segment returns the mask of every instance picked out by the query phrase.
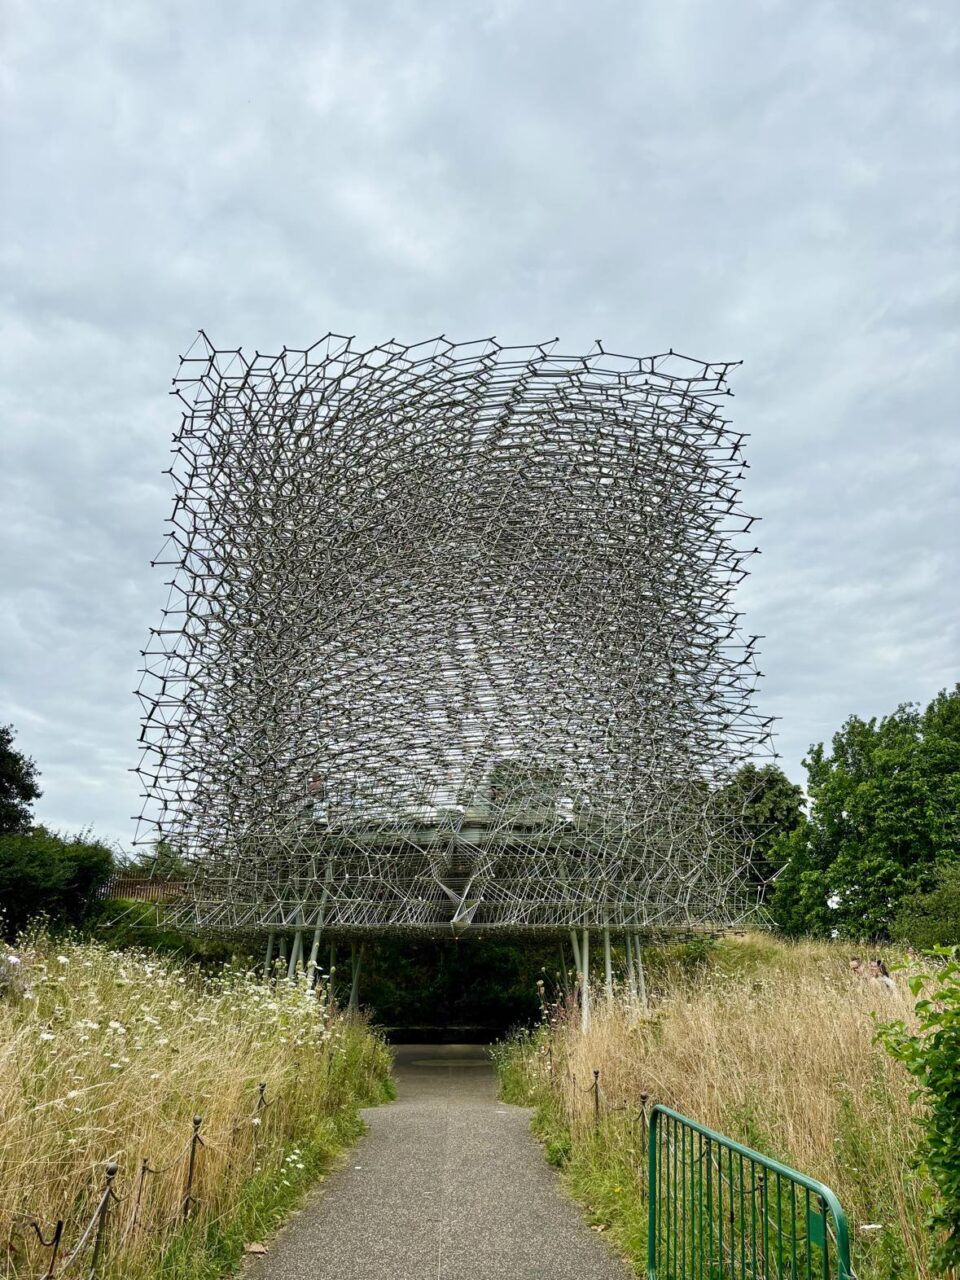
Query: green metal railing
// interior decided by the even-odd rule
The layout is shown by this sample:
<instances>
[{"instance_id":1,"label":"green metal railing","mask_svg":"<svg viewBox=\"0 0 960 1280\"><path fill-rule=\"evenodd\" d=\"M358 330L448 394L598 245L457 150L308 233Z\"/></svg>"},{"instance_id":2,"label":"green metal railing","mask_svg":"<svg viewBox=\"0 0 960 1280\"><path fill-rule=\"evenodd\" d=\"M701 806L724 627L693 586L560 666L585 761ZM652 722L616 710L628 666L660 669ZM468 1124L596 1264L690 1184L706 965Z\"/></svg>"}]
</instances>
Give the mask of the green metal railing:
<instances>
[{"instance_id":1,"label":"green metal railing","mask_svg":"<svg viewBox=\"0 0 960 1280\"><path fill-rule=\"evenodd\" d=\"M848 1220L834 1193L825 1185L719 1134L659 1104L652 1109L649 1132L649 1205L648 1280L855 1280L850 1262Z\"/></svg>"}]
</instances>

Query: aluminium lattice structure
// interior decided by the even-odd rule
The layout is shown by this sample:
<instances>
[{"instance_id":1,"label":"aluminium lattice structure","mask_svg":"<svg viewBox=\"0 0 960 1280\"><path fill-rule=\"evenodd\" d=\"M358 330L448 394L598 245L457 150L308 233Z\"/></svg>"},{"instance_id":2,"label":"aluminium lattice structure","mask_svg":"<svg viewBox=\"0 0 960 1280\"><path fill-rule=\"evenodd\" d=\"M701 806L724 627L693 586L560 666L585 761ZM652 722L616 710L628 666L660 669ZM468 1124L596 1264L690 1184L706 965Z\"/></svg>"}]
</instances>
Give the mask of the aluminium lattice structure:
<instances>
[{"instance_id":1,"label":"aluminium lattice structure","mask_svg":"<svg viewBox=\"0 0 960 1280\"><path fill-rule=\"evenodd\" d=\"M738 507L742 439L723 415L730 364L708 364L671 353L638 359L594 349L581 358L557 355L554 343L522 348L440 340L359 350L341 335L272 356L215 349L202 333L173 382L185 410L174 444L174 508L164 564L173 568L169 604L145 656L142 779L145 831L170 843L193 869L186 890L168 910L181 925L227 929L317 928L356 935L372 930L633 928L715 926L737 921L752 904L735 843L728 838L730 777L770 735L753 706L756 672L752 641L743 642L732 597L750 551L740 545L751 522Z\"/></svg>"}]
</instances>

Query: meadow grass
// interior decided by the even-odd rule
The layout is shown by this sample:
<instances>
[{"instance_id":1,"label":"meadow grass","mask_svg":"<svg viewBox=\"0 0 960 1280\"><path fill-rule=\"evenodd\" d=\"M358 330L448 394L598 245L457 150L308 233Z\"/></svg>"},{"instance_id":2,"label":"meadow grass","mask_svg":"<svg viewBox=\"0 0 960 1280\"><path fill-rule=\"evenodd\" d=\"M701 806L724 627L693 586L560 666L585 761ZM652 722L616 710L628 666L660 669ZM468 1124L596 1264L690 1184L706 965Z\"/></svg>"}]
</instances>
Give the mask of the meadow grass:
<instances>
[{"instance_id":1,"label":"meadow grass","mask_svg":"<svg viewBox=\"0 0 960 1280\"><path fill-rule=\"evenodd\" d=\"M682 948L651 950L646 959L653 999L645 1012L621 992L611 1000L596 992L590 1030L581 1034L578 1014L568 999L546 1010L542 1027L504 1043L496 1053L504 1099L537 1107L535 1124L552 1162L562 1168L570 1190L586 1207L594 1227L607 1231L641 1272L646 1259L646 1145L642 1106L659 1102L826 1183L836 1191L852 1222L858 1280L932 1280L923 1223L929 1189L911 1167L920 1118L905 1071L874 1041L877 1022L898 1018L911 1025L914 1006L904 977L896 976L894 991L850 973L851 947L810 942L787 944L757 935L726 939L691 955ZM597 1126L590 1085L599 1070L603 1105Z\"/></svg>"},{"instance_id":2,"label":"meadow grass","mask_svg":"<svg viewBox=\"0 0 960 1280\"><path fill-rule=\"evenodd\" d=\"M18 1215L32 1215L46 1232L63 1218L65 1258L94 1210L109 1160L119 1165L115 1186L121 1202L110 1207L106 1276L199 1280L220 1275L271 1228L341 1147L360 1131L358 1108L390 1096L390 1051L364 1021L331 1011L322 986L311 992L284 979L268 985L252 973L229 970L213 976L146 951L112 951L91 942L57 940L38 935L3 953L7 983L0 995L0 1217L4 1238ZM28 1228L14 1233L4 1264L10 1277L40 1275L47 1257ZM193 1116L202 1116L191 1214L183 1213ZM144 1159L155 1172L140 1173Z\"/></svg>"}]
</instances>

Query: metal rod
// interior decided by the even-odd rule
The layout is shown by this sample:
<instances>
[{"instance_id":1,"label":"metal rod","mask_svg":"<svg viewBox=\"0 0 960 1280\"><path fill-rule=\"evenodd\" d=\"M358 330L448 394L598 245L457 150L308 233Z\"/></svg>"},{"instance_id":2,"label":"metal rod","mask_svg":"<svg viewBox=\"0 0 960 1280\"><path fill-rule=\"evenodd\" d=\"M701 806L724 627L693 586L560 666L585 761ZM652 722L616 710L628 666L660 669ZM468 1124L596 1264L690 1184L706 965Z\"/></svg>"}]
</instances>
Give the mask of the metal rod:
<instances>
[{"instance_id":1,"label":"metal rod","mask_svg":"<svg viewBox=\"0 0 960 1280\"><path fill-rule=\"evenodd\" d=\"M570 929L570 937L574 960L574 966L578 979L582 971L580 948L577 932L575 929Z\"/></svg>"},{"instance_id":2,"label":"metal rod","mask_svg":"<svg viewBox=\"0 0 960 1280\"><path fill-rule=\"evenodd\" d=\"M183 1202L183 1216L184 1220L189 1218L194 1201L193 1188L198 1147L204 1144L199 1132L202 1124L202 1117L196 1114L193 1118L193 1131L190 1148L187 1177Z\"/></svg>"},{"instance_id":3,"label":"metal rod","mask_svg":"<svg viewBox=\"0 0 960 1280\"><path fill-rule=\"evenodd\" d=\"M582 965L581 998L581 1029L584 1033L588 1031L590 1026L590 996L589 961L590 929L585 926L582 931L581 953Z\"/></svg>"},{"instance_id":4,"label":"metal rod","mask_svg":"<svg viewBox=\"0 0 960 1280\"><path fill-rule=\"evenodd\" d=\"M352 941L351 946L351 960L352 978L348 1009L355 1012L358 1008L359 985L363 953L363 946Z\"/></svg>"},{"instance_id":5,"label":"metal rod","mask_svg":"<svg viewBox=\"0 0 960 1280\"><path fill-rule=\"evenodd\" d=\"M263 971L263 976L264 980L268 979L270 974L275 942L275 931L271 929L268 935L266 954Z\"/></svg>"},{"instance_id":6,"label":"metal rod","mask_svg":"<svg viewBox=\"0 0 960 1280\"><path fill-rule=\"evenodd\" d=\"M638 997L642 1008L646 1010L648 1006L647 994L639 934L635 934L634 941L634 947L637 982Z\"/></svg>"},{"instance_id":7,"label":"metal rod","mask_svg":"<svg viewBox=\"0 0 960 1280\"><path fill-rule=\"evenodd\" d=\"M303 947L303 929L296 929L294 936L293 944L292 944L287 977L291 980L295 979L298 965L302 961Z\"/></svg>"},{"instance_id":8,"label":"metal rod","mask_svg":"<svg viewBox=\"0 0 960 1280\"><path fill-rule=\"evenodd\" d=\"M612 960L610 931L609 927L604 927L603 933L604 953L605 991L606 997L608 1001L613 998L613 983Z\"/></svg>"},{"instance_id":9,"label":"metal rod","mask_svg":"<svg viewBox=\"0 0 960 1280\"><path fill-rule=\"evenodd\" d=\"M95 1280L97 1273L104 1245L107 1220L111 1201L114 1197L113 1188L113 1182L118 1171L118 1165L112 1162L106 1166L106 1182L98 1209L98 1218L92 1253L90 1270L88 1274L89 1280Z\"/></svg>"},{"instance_id":10,"label":"metal rod","mask_svg":"<svg viewBox=\"0 0 960 1280\"><path fill-rule=\"evenodd\" d=\"M311 949L306 969L308 986L315 986L316 979L318 956L321 938L321 928L319 924L314 931Z\"/></svg>"}]
</instances>

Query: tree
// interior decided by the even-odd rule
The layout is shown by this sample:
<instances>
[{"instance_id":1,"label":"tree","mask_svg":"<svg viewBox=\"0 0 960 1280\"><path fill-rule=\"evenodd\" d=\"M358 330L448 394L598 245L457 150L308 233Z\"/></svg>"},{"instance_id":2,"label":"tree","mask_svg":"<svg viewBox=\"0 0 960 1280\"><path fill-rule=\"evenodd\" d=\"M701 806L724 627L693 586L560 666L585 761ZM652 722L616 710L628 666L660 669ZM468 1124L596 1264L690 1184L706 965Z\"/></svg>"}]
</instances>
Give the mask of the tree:
<instances>
[{"instance_id":1,"label":"tree","mask_svg":"<svg viewBox=\"0 0 960 1280\"><path fill-rule=\"evenodd\" d=\"M126 865L125 870L152 878L173 879L182 878L190 873L190 865L180 852L176 845L164 838L159 838L151 845L142 849Z\"/></svg>"},{"instance_id":2,"label":"tree","mask_svg":"<svg viewBox=\"0 0 960 1280\"><path fill-rule=\"evenodd\" d=\"M960 865L949 864L942 868L935 886L927 892L917 892L904 898L891 925L890 933L893 938L923 950L946 946L960 946Z\"/></svg>"},{"instance_id":3,"label":"tree","mask_svg":"<svg viewBox=\"0 0 960 1280\"><path fill-rule=\"evenodd\" d=\"M932 889L943 868L960 862L960 685L939 694L924 711L909 703L881 720L851 717L833 738L829 755L822 744L813 746L806 761L811 810L809 819L770 851L784 865L773 899L774 915L786 932L880 938L889 936L891 925L905 897Z\"/></svg>"},{"instance_id":4,"label":"tree","mask_svg":"<svg viewBox=\"0 0 960 1280\"><path fill-rule=\"evenodd\" d=\"M42 793L37 783L37 768L32 759L13 748L15 732L12 725L0 725L0 834L28 831L32 820L31 805Z\"/></svg>"},{"instance_id":5,"label":"tree","mask_svg":"<svg viewBox=\"0 0 960 1280\"><path fill-rule=\"evenodd\" d=\"M779 863L772 853L785 836L789 836L804 820L802 787L791 782L778 766L746 764L740 768L731 784L722 791L721 813L747 867L748 882L757 890L759 901L764 901Z\"/></svg>"}]
</instances>

